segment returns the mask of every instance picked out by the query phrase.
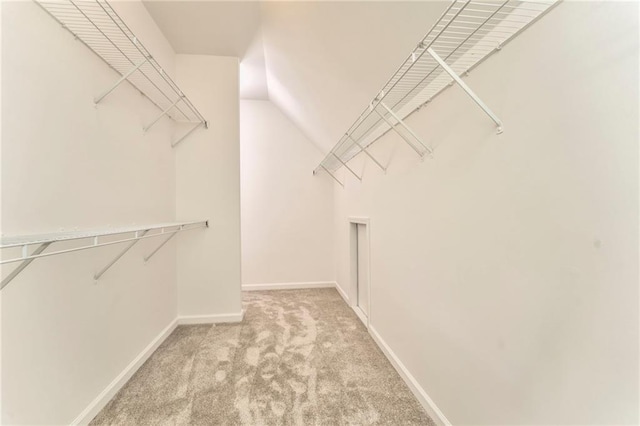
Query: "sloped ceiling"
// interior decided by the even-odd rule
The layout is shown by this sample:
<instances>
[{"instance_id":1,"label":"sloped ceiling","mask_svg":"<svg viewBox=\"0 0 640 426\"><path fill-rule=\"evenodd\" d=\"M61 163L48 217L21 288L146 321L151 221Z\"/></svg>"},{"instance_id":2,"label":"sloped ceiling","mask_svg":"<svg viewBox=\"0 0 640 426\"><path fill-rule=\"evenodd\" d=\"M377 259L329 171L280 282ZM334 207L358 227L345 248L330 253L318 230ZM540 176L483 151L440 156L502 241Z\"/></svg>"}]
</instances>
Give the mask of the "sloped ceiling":
<instances>
[{"instance_id":1,"label":"sloped ceiling","mask_svg":"<svg viewBox=\"0 0 640 426\"><path fill-rule=\"evenodd\" d=\"M152 0L144 4L177 53L204 54L240 57L241 63L241 97L247 99L271 99L322 151L328 151L337 141L429 29L448 5L447 1L419 2L391 1L384 2L278 1L258 2L220 1Z\"/></svg>"},{"instance_id":2,"label":"sloped ceiling","mask_svg":"<svg viewBox=\"0 0 640 426\"><path fill-rule=\"evenodd\" d=\"M261 26L261 7L259 2L227 1L148 0L143 3L173 48L176 53L191 54L204 54L220 56L234 56L241 59L241 97L247 99L268 99L265 62Z\"/></svg>"}]
</instances>

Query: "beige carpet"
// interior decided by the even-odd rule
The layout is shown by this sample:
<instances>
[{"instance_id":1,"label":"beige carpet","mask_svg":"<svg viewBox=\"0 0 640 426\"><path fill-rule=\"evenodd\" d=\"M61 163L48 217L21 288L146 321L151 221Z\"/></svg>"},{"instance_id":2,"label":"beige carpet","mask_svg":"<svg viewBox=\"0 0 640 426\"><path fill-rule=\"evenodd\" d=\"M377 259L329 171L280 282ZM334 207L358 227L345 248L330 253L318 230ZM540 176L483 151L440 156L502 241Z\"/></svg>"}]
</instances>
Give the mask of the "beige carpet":
<instances>
[{"instance_id":1,"label":"beige carpet","mask_svg":"<svg viewBox=\"0 0 640 426\"><path fill-rule=\"evenodd\" d=\"M334 289L247 292L243 295L246 314L241 324L182 326L177 328L90 424L96 425L340 425L434 425L431 420L371 338L362 324Z\"/></svg>"}]
</instances>

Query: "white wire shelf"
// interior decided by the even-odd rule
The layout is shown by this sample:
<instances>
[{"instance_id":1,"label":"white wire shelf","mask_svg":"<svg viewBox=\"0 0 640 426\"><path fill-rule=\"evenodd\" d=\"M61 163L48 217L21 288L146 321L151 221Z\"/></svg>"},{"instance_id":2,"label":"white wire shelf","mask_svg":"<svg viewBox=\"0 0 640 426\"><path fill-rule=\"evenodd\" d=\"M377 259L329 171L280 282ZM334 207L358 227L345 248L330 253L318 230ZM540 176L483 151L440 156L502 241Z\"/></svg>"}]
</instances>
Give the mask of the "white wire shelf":
<instances>
[{"instance_id":1,"label":"white wire shelf","mask_svg":"<svg viewBox=\"0 0 640 426\"><path fill-rule=\"evenodd\" d=\"M333 172L345 166L349 172L360 178L347 164L353 157L363 152L381 168L386 168L366 150L369 146L389 131L394 130L421 156L431 153L431 149L402 120L429 102L453 83L458 83L497 125L499 134L502 130L502 124L498 117L482 102L460 78L477 66L551 9L559 0L522 1L510 0L498 2L487 0L454 0L425 36L338 142L315 169L314 174L321 170L326 171L341 184Z\"/></svg>"},{"instance_id":2,"label":"white wire shelf","mask_svg":"<svg viewBox=\"0 0 640 426\"><path fill-rule=\"evenodd\" d=\"M85 230L77 230L65 231L43 234L37 234L3 237L0 238L0 249L4 249L14 247L19 247L27 245L41 244L47 242L57 242L106 236L111 235L115 235L145 231L159 230L181 226L200 225L206 225L206 221L192 221L188 222L172 222L144 225L133 225L124 227L120 227ZM0 261L0 263L8 263L5 261Z\"/></svg>"},{"instance_id":3,"label":"white wire shelf","mask_svg":"<svg viewBox=\"0 0 640 426\"><path fill-rule=\"evenodd\" d=\"M208 127L208 123L202 115L134 34L106 0L37 0L37 3L65 28L116 71L121 77L114 85L95 97L93 102L98 103L108 95L112 93L119 84L127 81L151 101L163 113L154 121L145 127L146 132L165 114L177 122L192 123L198 127L203 126Z\"/></svg>"},{"instance_id":4,"label":"white wire shelf","mask_svg":"<svg viewBox=\"0 0 640 426\"><path fill-rule=\"evenodd\" d=\"M134 225L125 227L67 231L43 234L24 235L4 237L0 238L0 249L14 249L21 248L21 255L0 260L0 264L21 262L0 284L0 289L2 289L33 261L38 258L62 254L115 244L129 243L112 261L94 275L94 280L98 279L138 241L142 239L167 236L156 248L144 258L145 263L178 232L208 227L208 220L201 221L173 222L144 225ZM44 252L52 243L91 239L91 244L83 244L77 247ZM29 250L32 246L37 246L30 254Z\"/></svg>"}]
</instances>

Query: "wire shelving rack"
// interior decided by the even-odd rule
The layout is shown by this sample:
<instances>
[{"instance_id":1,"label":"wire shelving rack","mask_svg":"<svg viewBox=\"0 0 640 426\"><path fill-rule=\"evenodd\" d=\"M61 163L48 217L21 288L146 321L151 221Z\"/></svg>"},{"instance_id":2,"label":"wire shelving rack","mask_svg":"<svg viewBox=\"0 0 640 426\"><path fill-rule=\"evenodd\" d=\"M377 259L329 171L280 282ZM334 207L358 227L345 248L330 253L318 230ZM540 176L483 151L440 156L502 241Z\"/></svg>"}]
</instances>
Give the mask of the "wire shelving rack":
<instances>
[{"instance_id":1,"label":"wire shelving rack","mask_svg":"<svg viewBox=\"0 0 640 426\"><path fill-rule=\"evenodd\" d=\"M148 262L165 244L179 232L196 229L210 227L207 220L199 221L173 222L88 230L78 230L32 235L23 235L0 238L0 250L20 250L20 255L3 255L0 261L0 265L21 262L0 283L0 290L4 287L26 268L30 263L39 258L63 254L116 244L129 243L115 257L93 276L96 281L140 240L163 236L167 236L154 250L144 257L144 261ZM87 241L75 247L44 252L53 243L69 242L70 241Z\"/></svg>"},{"instance_id":2,"label":"wire shelving rack","mask_svg":"<svg viewBox=\"0 0 640 426\"><path fill-rule=\"evenodd\" d=\"M184 136L172 143L173 147L199 127L208 127L208 122L172 79L164 70L106 0L37 0L38 4L63 26L121 76L113 85L93 99L96 104L112 93L122 82L128 81L157 107L162 113L144 128L145 133L165 115L180 123L189 123L194 125Z\"/></svg>"},{"instance_id":3,"label":"wire shelving rack","mask_svg":"<svg viewBox=\"0 0 640 426\"><path fill-rule=\"evenodd\" d=\"M358 154L364 153L379 167L386 171L385 166L366 149L387 132L394 130L422 157L433 151L403 120L432 100L445 89L455 83L459 84L497 126L497 132L502 133L502 122L490 109L460 78L477 66L550 10L560 0L505 0L497 2L490 0L453 0L433 26L342 137L314 170L314 174L323 170L343 186L334 172L343 167L357 178L362 179L346 164Z\"/></svg>"}]
</instances>

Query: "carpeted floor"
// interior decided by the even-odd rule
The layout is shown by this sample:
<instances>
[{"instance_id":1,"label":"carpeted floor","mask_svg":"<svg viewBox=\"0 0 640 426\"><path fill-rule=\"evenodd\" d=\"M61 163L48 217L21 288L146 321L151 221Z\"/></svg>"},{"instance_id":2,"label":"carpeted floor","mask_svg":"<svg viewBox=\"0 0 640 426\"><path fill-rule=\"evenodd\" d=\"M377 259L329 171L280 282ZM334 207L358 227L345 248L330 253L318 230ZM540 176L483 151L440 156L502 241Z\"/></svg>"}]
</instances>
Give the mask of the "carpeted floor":
<instances>
[{"instance_id":1,"label":"carpeted floor","mask_svg":"<svg viewBox=\"0 0 640 426\"><path fill-rule=\"evenodd\" d=\"M241 324L179 326L90 424L95 425L343 425L430 425L434 424L368 334L363 325L334 289L244 292L245 318Z\"/></svg>"}]
</instances>

